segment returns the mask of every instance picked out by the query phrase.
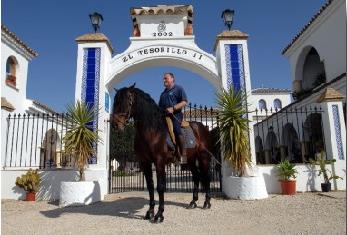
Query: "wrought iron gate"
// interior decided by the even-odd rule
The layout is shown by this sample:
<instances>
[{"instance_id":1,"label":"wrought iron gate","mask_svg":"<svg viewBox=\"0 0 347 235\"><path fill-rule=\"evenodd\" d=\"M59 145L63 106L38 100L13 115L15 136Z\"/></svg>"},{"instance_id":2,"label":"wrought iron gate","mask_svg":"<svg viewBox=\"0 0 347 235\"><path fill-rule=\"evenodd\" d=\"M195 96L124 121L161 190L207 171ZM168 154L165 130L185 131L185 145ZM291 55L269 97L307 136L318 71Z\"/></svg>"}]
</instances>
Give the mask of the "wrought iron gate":
<instances>
[{"instance_id":1,"label":"wrought iron gate","mask_svg":"<svg viewBox=\"0 0 347 235\"><path fill-rule=\"evenodd\" d=\"M146 183L143 172L141 171L139 163L133 151L131 144L125 150L116 152L112 150L112 145L111 143L109 167L109 193L123 192L128 191L138 191L147 190ZM194 186L191 173L186 164L176 165L172 164L166 166L166 192L192 192ZM218 143L216 142L219 135L218 111L215 109L190 104L184 111L184 117L186 121L197 121L202 123L207 127L208 127L213 137L213 143ZM221 185L222 179L220 162L221 160L220 147L216 144L213 148L213 154L215 158L211 160L210 168L211 180L210 187L212 192L220 193L222 189ZM128 145L127 141L120 143L116 142L123 138L115 138L116 144ZM156 186L156 175L154 165L153 167L153 178ZM128 135L129 139L131 139L131 133L126 132L122 135ZM116 133L111 133L111 137Z\"/></svg>"}]
</instances>

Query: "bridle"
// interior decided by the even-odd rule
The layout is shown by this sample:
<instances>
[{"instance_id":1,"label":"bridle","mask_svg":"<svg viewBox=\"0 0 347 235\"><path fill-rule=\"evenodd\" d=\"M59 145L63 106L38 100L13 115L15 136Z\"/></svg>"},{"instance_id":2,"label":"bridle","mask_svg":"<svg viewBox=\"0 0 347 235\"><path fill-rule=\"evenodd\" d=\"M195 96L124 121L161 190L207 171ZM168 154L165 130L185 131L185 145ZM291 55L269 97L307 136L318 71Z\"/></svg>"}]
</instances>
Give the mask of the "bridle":
<instances>
[{"instance_id":1,"label":"bridle","mask_svg":"<svg viewBox=\"0 0 347 235\"><path fill-rule=\"evenodd\" d=\"M116 114L116 117L118 116L125 117L124 121L117 118L116 119L116 122L123 124L121 125L126 125L129 121L129 120L131 117L131 112L133 107L132 107L134 103L134 97L130 91L130 95L128 97L128 102L127 106L130 107L127 112L123 112L123 113Z\"/></svg>"}]
</instances>

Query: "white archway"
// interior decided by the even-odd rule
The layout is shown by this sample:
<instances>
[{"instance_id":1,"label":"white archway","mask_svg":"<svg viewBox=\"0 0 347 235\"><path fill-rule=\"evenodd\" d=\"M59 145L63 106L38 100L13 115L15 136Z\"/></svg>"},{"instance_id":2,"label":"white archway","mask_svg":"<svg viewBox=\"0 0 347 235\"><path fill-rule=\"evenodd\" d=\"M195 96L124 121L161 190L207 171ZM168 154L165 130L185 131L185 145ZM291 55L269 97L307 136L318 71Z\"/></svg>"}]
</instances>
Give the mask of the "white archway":
<instances>
[{"instance_id":1,"label":"white archway","mask_svg":"<svg viewBox=\"0 0 347 235\"><path fill-rule=\"evenodd\" d=\"M112 58L110 65L110 70L108 78L105 81L106 88L110 91L115 85L121 81L128 75L149 67L160 66L171 66L181 68L190 71L199 75L208 81L218 90L222 88L222 81L217 68L216 58L212 55L198 48L198 46L191 39L188 45L184 39L185 46L172 45L171 43L166 43L154 41L150 44L145 46L139 47L140 42L136 42L129 47L125 52Z\"/></svg>"},{"instance_id":2,"label":"white archway","mask_svg":"<svg viewBox=\"0 0 347 235\"><path fill-rule=\"evenodd\" d=\"M93 130L101 130L101 142L96 145L97 153L89 167L93 171L89 171L90 177L102 183L102 194L107 194L110 125L108 123L111 111L113 87L131 74L147 68L162 66L170 66L180 68L197 74L211 83L216 90L225 89L231 86L238 89L243 89L248 95L251 91L247 41L248 35L236 30L224 32L218 35L215 42L213 55L199 48L195 43L195 37L193 33L191 12L182 10L182 6L169 6L178 9L167 14L159 10L150 15L142 15L142 8L132 11L133 27L133 34L130 38L130 45L124 52L113 55L112 45L106 36L101 33L86 34L77 38L78 48L75 99L80 100L93 106L98 112L93 122ZM223 163L222 174L227 176L231 172L229 167ZM255 163L255 154L254 143L251 141L252 157ZM254 139L252 127L250 123L250 139ZM156 9L166 8L168 6L158 5Z\"/></svg>"}]
</instances>

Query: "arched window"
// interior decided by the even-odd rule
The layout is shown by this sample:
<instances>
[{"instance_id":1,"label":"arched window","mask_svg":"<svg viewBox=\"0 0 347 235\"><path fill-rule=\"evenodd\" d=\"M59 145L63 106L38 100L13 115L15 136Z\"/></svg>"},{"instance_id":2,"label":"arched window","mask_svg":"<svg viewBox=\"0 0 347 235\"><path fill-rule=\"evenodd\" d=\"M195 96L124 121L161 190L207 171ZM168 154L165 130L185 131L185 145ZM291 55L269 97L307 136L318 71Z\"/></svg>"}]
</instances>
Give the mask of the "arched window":
<instances>
[{"instance_id":1,"label":"arched window","mask_svg":"<svg viewBox=\"0 0 347 235\"><path fill-rule=\"evenodd\" d=\"M16 58L12 56L8 58L6 64L6 84L12 86L16 86L16 72L17 64L18 64L16 59L14 59Z\"/></svg>"},{"instance_id":2,"label":"arched window","mask_svg":"<svg viewBox=\"0 0 347 235\"><path fill-rule=\"evenodd\" d=\"M260 99L258 103L259 105L259 109L262 110L266 110L267 109L265 100L261 99L261 101Z\"/></svg>"},{"instance_id":3,"label":"arched window","mask_svg":"<svg viewBox=\"0 0 347 235\"><path fill-rule=\"evenodd\" d=\"M326 82L325 68L323 63L318 53L315 48L312 47L306 57L305 60L303 68L303 75L302 88L305 90L310 90L315 87L325 82Z\"/></svg>"},{"instance_id":4,"label":"arched window","mask_svg":"<svg viewBox=\"0 0 347 235\"><path fill-rule=\"evenodd\" d=\"M275 99L274 102L274 109L281 109L282 107L282 103L280 99Z\"/></svg>"}]
</instances>

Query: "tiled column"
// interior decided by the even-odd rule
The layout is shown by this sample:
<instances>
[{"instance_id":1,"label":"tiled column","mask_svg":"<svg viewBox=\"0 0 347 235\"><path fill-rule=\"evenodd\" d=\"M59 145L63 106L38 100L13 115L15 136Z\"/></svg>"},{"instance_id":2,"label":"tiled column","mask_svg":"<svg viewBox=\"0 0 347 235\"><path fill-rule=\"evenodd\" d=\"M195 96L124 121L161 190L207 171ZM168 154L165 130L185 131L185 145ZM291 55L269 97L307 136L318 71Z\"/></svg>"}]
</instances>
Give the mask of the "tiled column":
<instances>
[{"instance_id":1,"label":"tiled column","mask_svg":"<svg viewBox=\"0 0 347 235\"><path fill-rule=\"evenodd\" d=\"M95 147L97 154L90 159L89 164L90 168L107 169L107 163L108 129L108 125L106 121L109 116L109 96L105 88L104 83L105 77L107 74L109 62L111 61L112 49L111 44L105 35L101 33L95 33L93 34L88 34L80 36L76 40L78 44L77 72L76 77L76 81L75 100L81 100L94 108L95 112L98 112L93 121L93 130L98 131L101 138L101 142L95 144Z\"/></svg>"},{"instance_id":2,"label":"tiled column","mask_svg":"<svg viewBox=\"0 0 347 235\"><path fill-rule=\"evenodd\" d=\"M251 92L250 72L249 65L248 50L247 41L248 35L237 30L231 31L226 31L218 35L216 40L215 47L217 62L222 80L223 89L227 89L232 85L236 91L243 91L249 96ZM251 148L251 158L254 165L256 161L255 151L253 126L250 124L249 128L250 128L249 136ZM226 164L223 164L223 175L228 175L232 174L229 168ZM245 118L249 118L247 115Z\"/></svg>"},{"instance_id":3,"label":"tiled column","mask_svg":"<svg viewBox=\"0 0 347 235\"><path fill-rule=\"evenodd\" d=\"M326 151L326 155L328 159L335 159L336 161L332 166L332 172L337 175L343 178L343 180L333 180L332 185L332 189L339 190L346 190L346 128L343 115L343 111L342 102L343 96L332 88L327 88L321 95L318 100L321 104L323 112L322 115L322 119L324 135L324 139Z\"/></svg>"}]
</instances>

